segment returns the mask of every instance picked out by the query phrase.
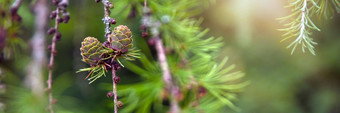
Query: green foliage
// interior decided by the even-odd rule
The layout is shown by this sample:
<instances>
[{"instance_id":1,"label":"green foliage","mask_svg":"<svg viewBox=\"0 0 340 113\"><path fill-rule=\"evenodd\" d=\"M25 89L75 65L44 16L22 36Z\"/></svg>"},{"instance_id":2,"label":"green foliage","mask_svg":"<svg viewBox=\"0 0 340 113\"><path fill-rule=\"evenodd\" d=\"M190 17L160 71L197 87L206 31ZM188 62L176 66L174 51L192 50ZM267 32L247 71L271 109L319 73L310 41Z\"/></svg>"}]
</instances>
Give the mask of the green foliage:
<instances>
[{"instance_id":1,"label":"green foliage","mask_svg":"<svg viewBox=\"0 0 340 113\"><path fill-rule=\"evenodd\" d=\"M179 97L182 112L195 112L200 111L209 112L218 111L228 106L232 109L238 111L238 108L231 102L236 99L237 93L241 91L249 82L245 82L241 80L244 74L240 72L231 72L234 66L227 67L225 66L227 59L225 59L221 62L215 61L222 45L222 38L210 37L206 38L206 34L210 31L208 29L202 30L200 23L204 20L193 18L203 10L200 6L208 1L190 0L176 0L172 1L166 0L160 0L156 1L148 1L148 5L151 9L151 22L160 22L159 30L151 28L151 32L159 32L166 47L175 50L173 54L167 54L167 61L175 84L179 86L181 93ZM134 112L138 113L153 112L166 112L169 107L161 103L169 99L168 92L164 88L164 84L162 80L162 71L156 59L154 59L149 51L143 51L144 53L139 60L139 65L127 61L123 62L127 68L142 78L137 83L118 85L118 91L121 101L123 101L125 107L119 111L125 113ZM117 1L116 6L127 8L136 7L140 15L143 16L141 12L143 8L141 1L135 0L129 3L125 3L129 1ZM118 10L118 13L113 12L114 17L119 15L128 14L128 10ZM205 88L207 91L206 96L200 97L200 88ZM107 84L107 89L111 90L110 84ZM150 49L144 47L141 49Z\"/></svg>"},{"instance_id":2,"label":"green foliage","mask_svg":"<svg viewBox=\"0 0 340 113\"><path fill-rule=\"evenodd\" d=\"M4 54L4 58L8 60L13 58L19 56L20 52L20 49L22 49L26 47L26 43L19 37L19 34L21 34L20 28L21 22L21 17L16 13L10 12L10 7L13 0L4 0L0 1L0 11L1 15L0 20L0 30L1 34L0 39L2 40L0 43L0 53L2 53Z\"/></svg>"},{"instance_id":3,"label":"green foliage","mask_svg":"<svg viewBox=\"0 0 340 113\"><path fill-rule=\"evenodd\" d=\"M107 70L105 68L103 64L98 65L87 68L84 68L77 71L77 73L82 72L89 72L89 74L86 78L90 77L88 80L90 81L89 84L93 83L94 81L103 76L107 77L106 76L106 74L105 74Z\"/></svg>"},{"instance_id":4,"label":"green foliage","mask_svg":"<svg viewBox=\"0 0 340 113\"><path fill-rule=\"evenodd\" d=\"M334 15L336 13L340 13L340 1L338 0L318 0L318 5L319 3L320 8L314 9L317 14L315 15L319 18L318 19L322 20L324 19L328 19Z\"/></svg>"}]
</instances>

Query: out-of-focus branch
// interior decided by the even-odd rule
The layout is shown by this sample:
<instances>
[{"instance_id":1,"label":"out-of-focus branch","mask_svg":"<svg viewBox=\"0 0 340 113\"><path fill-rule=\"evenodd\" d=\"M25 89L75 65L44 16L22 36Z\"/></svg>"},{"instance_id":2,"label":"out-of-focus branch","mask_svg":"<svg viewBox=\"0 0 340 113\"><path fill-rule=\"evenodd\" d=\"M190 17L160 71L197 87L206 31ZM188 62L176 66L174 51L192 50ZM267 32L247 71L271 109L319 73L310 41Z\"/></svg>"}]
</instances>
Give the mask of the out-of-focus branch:
<instances>
[{"instance_id":1,"label":"out-of-focus branch","mask_svg":"<svg viewBox=\"0 0 340 113\"><path fill-rule=\"evenodd\" d=\"M17 21L21 21L21 17L19 16L17 12L23 1L24 0L15 0L15 1L12 5L10 9L12 19Z\"/></svg>"},{"instance_id":2,"label":"out-of-focus branch","mask_svg":"<svg viewBox=\"0 0 340 113\"><path fill-rule=\"evenodd\" d=\"M11 9L18 9L20 6L23 0L14 0L16 1L12 4Z\"/></svg>"},{"instance_id":3,"label":"out-of-focus branch","mask_svg":"<svg viewBox=\"0 0 340 113\"><path fill-rule=\"evenodd\" d=\"M30 43L31 43L32 49L32 60L30 64L28 65L27 74L27 79L26 84L28 84L34 94L38 96L42 96L44 92L43 78L42 76L43 70L42 70L46 62L45 47L45 40L46 36L45 34L45 30L47 23L48 13L48 9L46 0L37 0L35 4L33 9L35 17L35 31Z\"/></svg>"},{"instance_id":4,"label":"out-of-focus branch","mask_svg":"<svg viewBox=\"0 0 340 113\"><path fill-rule=\"evenodd\" d=\"M149 42L153 42L155 45L155 49L156 49L159 62L162 69L162 74L163 80L165 83L166 87L165 87L167 91L171 93L171 97L169 98L170 102L170 108L169 112L172 113L178 113L180 112L180 108L178 104L177 98L179 93L180 93L180 89L173 83L172 75L171 75L170 71L166 58L165 48L164 48L162 40L160 36L159 28L161 25L162 24L158 21L155 21L151 20L151 11L147 6L147 0L144 0L144 10L142 20L142 31L143 29L142 37L147 37L147 27L150 27L151 29L152 38L149 39Z\"/></svg>"},{"instance_id":5,"label":"out-of-focus branch","mask_svg":"<svg viewBox=\"0 0 340 113\"><path fill-rule=\"evenodd\" d=\"M163 77L163 81L165 82L166 86L166 87L171 94L170 102L170 113L179 113L180 111L180 110L176 97L177 93L179 90L179 88L173 84L173 82L169 67L167 62L166 57L162 40L158 37L155 37L155 47L157 51L158 59L160 63L160 65L162 69Z\"/></svg>"}]
</instances>

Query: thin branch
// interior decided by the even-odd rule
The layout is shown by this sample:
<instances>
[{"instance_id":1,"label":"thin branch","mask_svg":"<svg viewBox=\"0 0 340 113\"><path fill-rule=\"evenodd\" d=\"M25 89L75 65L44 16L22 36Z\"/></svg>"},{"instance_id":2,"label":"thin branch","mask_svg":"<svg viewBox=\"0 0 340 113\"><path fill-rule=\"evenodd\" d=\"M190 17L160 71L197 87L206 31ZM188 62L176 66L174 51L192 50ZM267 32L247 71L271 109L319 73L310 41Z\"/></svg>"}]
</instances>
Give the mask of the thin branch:
<instances>
[{"instance_id":1,"label":"thin branch","mask_svg":"<svg viewBox=\"0 0 340 113\"><path fill-rule=\"evenodd\" d=\"M167 89L171 92L171 96L170 100L171 100L170 108L170 112L173 113L179 113L180 111L180 109L177 101L176 96L179 90L179 88L173 84L173 82L169 67L167 62L166 57L162 40L158 37L156 37L155 40L155 47L157 51L158 59L160 63L160 65L162 69L163 77L163 81L165 82L166 86Z\"/></svg>"},{"instance_id":2,"label":"thin branch","mask_svg":"<svg viewBox=\"0 0 340 113\"><path fill-rule=\"evenodd\" d=\"M110 17L110 13L111 13L109 9L112 8L113 8L113 4L110 2L108 1L110 0L103 0L102 2L104 6L104 18L102 20L103 22L106 26L105 31L105 35L104 35L107 39L108 37L108 36L111 32L111 24L114 22L112 22L114 19ZM109 42L109 39L108 40Z\"/></svg>"},{"instance_id":3,"label":"thin branch","mask_svg":"<svg viewBox=\"0 0 340 113\"><path fill-rule=\"evenodd\" d=\"M58 21L56 21L60 18L59 13L60 13L60 9L58 6L56 10L56 15L55 24L54 28L56 31L53 36L52 40L51 51L49 63L49 72L47 84L48 84L49 94L49 105L48 109L49 109L51 113L54 113L53 109L53 105L54 101L52 93L52 74L54 62L54 56L55 56L57 52L55 48L56 46L57 37L58 33L57 30L58 32Z\"/></svg>"},{"instance_id":4,"label":"thin branch","mask_svg":"<svg viewBox=\"0 0 340 113\"><path fill-rule=\"evenodd\" d=\"M117 105L118 106L117 104L118 102L117 94L117 90L115 78L116 78L116 69L114 65L112 65L112 75L113 87L114 101L113 99L114 105L114 113L117 113L118 111Z\"/></svg>"},{"instance_id":5,"label":"thin branch","mask_svg":"<svg viewBox=\"0 0 340 113\"><path fill-rule=\"evenodd\" d=\"M57 53L56 48L56 42L61 40L61 35L59 31L58 30L59 24L63 22L66 23L67 23L70 18L69 14L66 10L66 8L68 4L68 0L64 0L60 1L56 0L52 0L53 4L57 6L55 12L54 10L50 16L52 19L55 18L55 24L54 28L49 29L48 34L50 34L54 33L52 40L50 58L48 67L49 71L47 83L48 87L49 95L49 104L48 111L49 109L50 113L54 113L53 108L53 104L57 103L56 102L56 101L57 100L53 99L52 88L52 75L54 63L54 55L55 57ZM61 14L63 15L61 18Z\"/></svg>"}]
</instances>

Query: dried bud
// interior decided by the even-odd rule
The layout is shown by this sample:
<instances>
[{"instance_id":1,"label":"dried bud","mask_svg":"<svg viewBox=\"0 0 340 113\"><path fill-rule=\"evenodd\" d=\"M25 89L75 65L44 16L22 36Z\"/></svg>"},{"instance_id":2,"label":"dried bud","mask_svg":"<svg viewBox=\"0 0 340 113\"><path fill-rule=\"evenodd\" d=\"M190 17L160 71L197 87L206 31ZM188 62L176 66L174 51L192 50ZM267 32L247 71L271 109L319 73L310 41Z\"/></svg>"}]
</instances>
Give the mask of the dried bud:
<instances>
[{"instance_id":1,"label":"dried bud","mask_svg":"<svg viewBox=\"0 0 340 113\"><path fill-rule=\"evenodd\" d=\"M122 108L124 104L122 103L124 102L118 101L116 105L118 108Z\"/></svg>"},{"instance_id":2,"label":"dried bud","mask_svg":"<svg viewBox=\"0 0 340 113\"><path fill-rule=\"evenodd\" d=\"M147 26L146 28L146 24L145 26L144 24L140 26L140 29L144 31L145 29L146 31Z\"/></svg>"},{"instance_id":3,"label":"dried bud","mask_svg":"<svg viewBox=\"0 0 340 113\"><path fill-rule=\"evenodd\" d=\"M57 42L61 41L61 36L58 36L57 34L56 41Z\"/></svg>"},{"instance_id":4,"label":"dried bud","mask_svg":"<svg viewBox=\"0 0 340 113\"><path fill-rule=\"evenodd\" d=\"M52 0L52 3L57 6L59 4L60 0Z\"/></svg>"},{"instance_id":5,"label":"dried bud","mask_svg":"<svg viewBox=\"0 0 340 113\"><path fill-rule=\"evenodd\" d=\"M9 9L11 10L10 11L12 15L17 13L18 8L13 7Z\"/></svg>"},{"instance_id":6,"label":"dried bud","mask_svg":"<svg viewBox=\"0 0 340 113\"><path fill-rule=\"evenodd\" d=\"M98 3L102 0L95 0L96 3Z\"/></svg>"},{"instance_id":7,"label":"dried bud","mask_svg":"<svg viewBox=\"0 0 340 113\"><path fill-rule=\"evenodd\" d=\"M112 24L116 24L116 20L112 18L110 20L111 25Z\"/></svg>"},{"instance_id":8,"label":"dried bud","mask_svg":"<svg viewBox=\"0 0 340 113\"><path fill-rule=\"evenodd\" d=\"M63 18L57 18L57 22L59 23L63 22Z\"/></svg>"},{"instance_id":9,"label":"dried bud","mask_svg":"<svg viewBox=\"0 0 340 113\"><path fill-rule=\"evenodd\" d=\"M120 81L120 77L116 76L114 78L114 82L117 83Z\"/></svg>"},{"instance_id":10,"label":"dried bud","mask_svg":"<svg viewBox=\"0 0 340 113\"><path fill-rule=\"evenodd\" d=\"M56 34L56 41L60 41L61 39L61 34L62 33L58 32Z\"/></svg>"},{"instance_id":11,"label":"dried bud","mask_svg":"<svg viewBox=\"0 0 340 113\"><path fill-rule=\"evenodd\" d=\"M49 19L53 19L56 18L56 11L52 11L49 17L51 18Z\"/></svg>"},{"instance_id":12,"label":"dried bud","mask_svg":"<svg viewBox=\"0 0 340 113\"><path fill-rule=\"evenodd\" d=\"M199 97L201 97L205 96L207 92L206 88L205 88L201 86L199 88Z\"/></svg>"},{"instance_id":13,"label":"dried bud","mask_svg":"<svg viewBox=\"0 0 340 113\"><path fill-rule=\"evenodd\" d=\"M115 69L116 70L117 70L121 69L121 65L118 63L114 63Z\"/></svg>"},{"instance_id":14,"label":"dried bud","mask_svg":"<svg viewBox=\"0 0 340 113\"><path fill-rule=\"evenodd\" d=\"M114 4L110 2L108 2L107 5L107 7L111 9L114 8Z\"/></svg>"},{"instance_id":15,"label":"dried bud","mask_svg":"<svg viewBox=\"0 0 340 113\"><path fill-rule=\"evenodd\" d=\"M56 29L54 28L50 28L47 32L48 35L50 35L54 33L55 33Z\"/></svg>"},{"instance_id":16,"label":"dried bud","mask_svg":"<svg viewBox=\"0 0 340 113\"><path fill-rule=\"evenodd\" d=\"M110 91L111 92L108 92L106 96L109 98L112 98L114 95L114 93Z\"/></svg>"},{"instance_id":17,"label":"dried bud","mask_svg":"<svg viewBox=\"0 0 340 113\"><path fill-rule=\"evenodd\" d=\"M11 18L16 21L21 22L22 19L16 12L11 14Z\"/></svg>"},{"instance_id":18,"label":"dried bud","mask_svg":"<svg viewBox=\"0 0 340 113\"><path fill-rule=\"evenodd\" d=\"M63 1L58 4L58 6L61 10L65 10L67 8L68 4L65 0Z\"/></svg>"},{"instance_id":19,"label":"dried bud","mask_svg":"<svg viewBox=\"0 0 340 113\"><path fill-rule=\"evenodd\" d=\"M68 23L69 19L70 19L70 15L68 13L65 15L63 15L63 21L64 23Z\"/></svg>"},{"instance_id":20,"label":"dried bud","mask_svg":"<svg viewBox=\"0 0 340 113\"><path fill-rule=\"evenodd\" d=\"M145 38L148 36L148 32L142 32L142 37Z\"/></svg>"},{"instance_id":21,"label":"dried bud","mask_svg":"<svg viewBox=\"0 0 340 113\"><path fill-rule=\"evenodd\" d=\"M56 56L58 52L56 51L58 50L53 50L52 52L53 56Z\"/></svg>"},{"instance_id":22,"label":"dried bud","mask_svg":"<svg viewBox=\"0 0 340 113\"><path fill-rule=\"evenodd\" d=\"M150 46L154 46L156 42L154 38L150 38L148 41L148 45Z\"/></svg>"}]
</instances>

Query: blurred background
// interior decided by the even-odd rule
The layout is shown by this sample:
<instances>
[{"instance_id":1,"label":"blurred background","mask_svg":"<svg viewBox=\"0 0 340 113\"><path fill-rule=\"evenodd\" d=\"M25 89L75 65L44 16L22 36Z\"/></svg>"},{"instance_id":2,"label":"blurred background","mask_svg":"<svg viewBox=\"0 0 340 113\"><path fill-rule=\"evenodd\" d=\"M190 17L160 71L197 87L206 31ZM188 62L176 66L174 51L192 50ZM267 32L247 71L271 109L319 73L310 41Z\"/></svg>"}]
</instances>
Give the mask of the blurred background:
<instances>
[{"instance_id":1,"label":"blurred background","mask_svg":"<svg viewBox=\"0 0 340 113\"><path fill-rule=\"evenodd\" d=\"M290 14L290 10L283 7L288 4L288 0L217 0L216 3L206 8L197 18L204 17L201 27L210 29L209 36L220 36L224 37L224 46L219 56L228 56L229 60L228 65L232 64L236 64L236 68L246 73L246 79L252 82L239 96L235 104L241 109L240 113L340 113L340 15L336 14L327 20L322 20L315 17L315 22L322 32L313 31L312 37L318 44L316 47L316 57L309 53L302 53L299 48L293 55L290 55L290 49L285 48L292 41L287 41L280 43L281 35L285 32L280 32L276 29L283 28L283 23L280 23L275 19ZM57 45L58 54L55 58L53 94L58 101L55 109L59 112L92 113L104 113L112 111L111 104L111 99L106 97L107 89L102 87L104 83L111 83L111 79L102 78L88 86L88 81L84 79L88 73L74 73L78 70L88 66L81 61L79 49L81 42L85 37L90 36L96 37L103 42L105 40L103 36L105 27L101 20L103 16L103 7L101 3L96 3L92 0L70 0L70 4L68 10L71 16L69 23L60 25L60 31L62 34L62 39ZM29 105L21 106L20 104L27 102L34 104L22 82L24 78L26 71L7 71L4 73L3 69L16 69L25 70L30 61L30 54L29 52L31 45L27 45L27 49L21 52L25 54L23 54L11 64L2 63L0 73L4 77L6 85L0 92L7 92L8 94L2 98L10 98L11 101L0 103L0 109L5 106L16 105L19 106L8 109L18 109L22 107L29 107L35 105ZM28 42L33 34L34 18L31 9L29 1L24 1L18 12L22 17L21 33L19 37ZM130 27L136 40L144 40L141 36L141 30L139 29L141 17L131 18L127 17L128 14L110 15L116 19L118 24L124 24ZM125 69L121 69L118 73L121 77L121 84L133 82L133 74ZM237 112L227 108L226 112L230 113ZM46 44L50 44L50 35ZM50 26L54 22L50 20ZM50 10L55 8L51 5Z\"/></svg>"}]
</instances>

